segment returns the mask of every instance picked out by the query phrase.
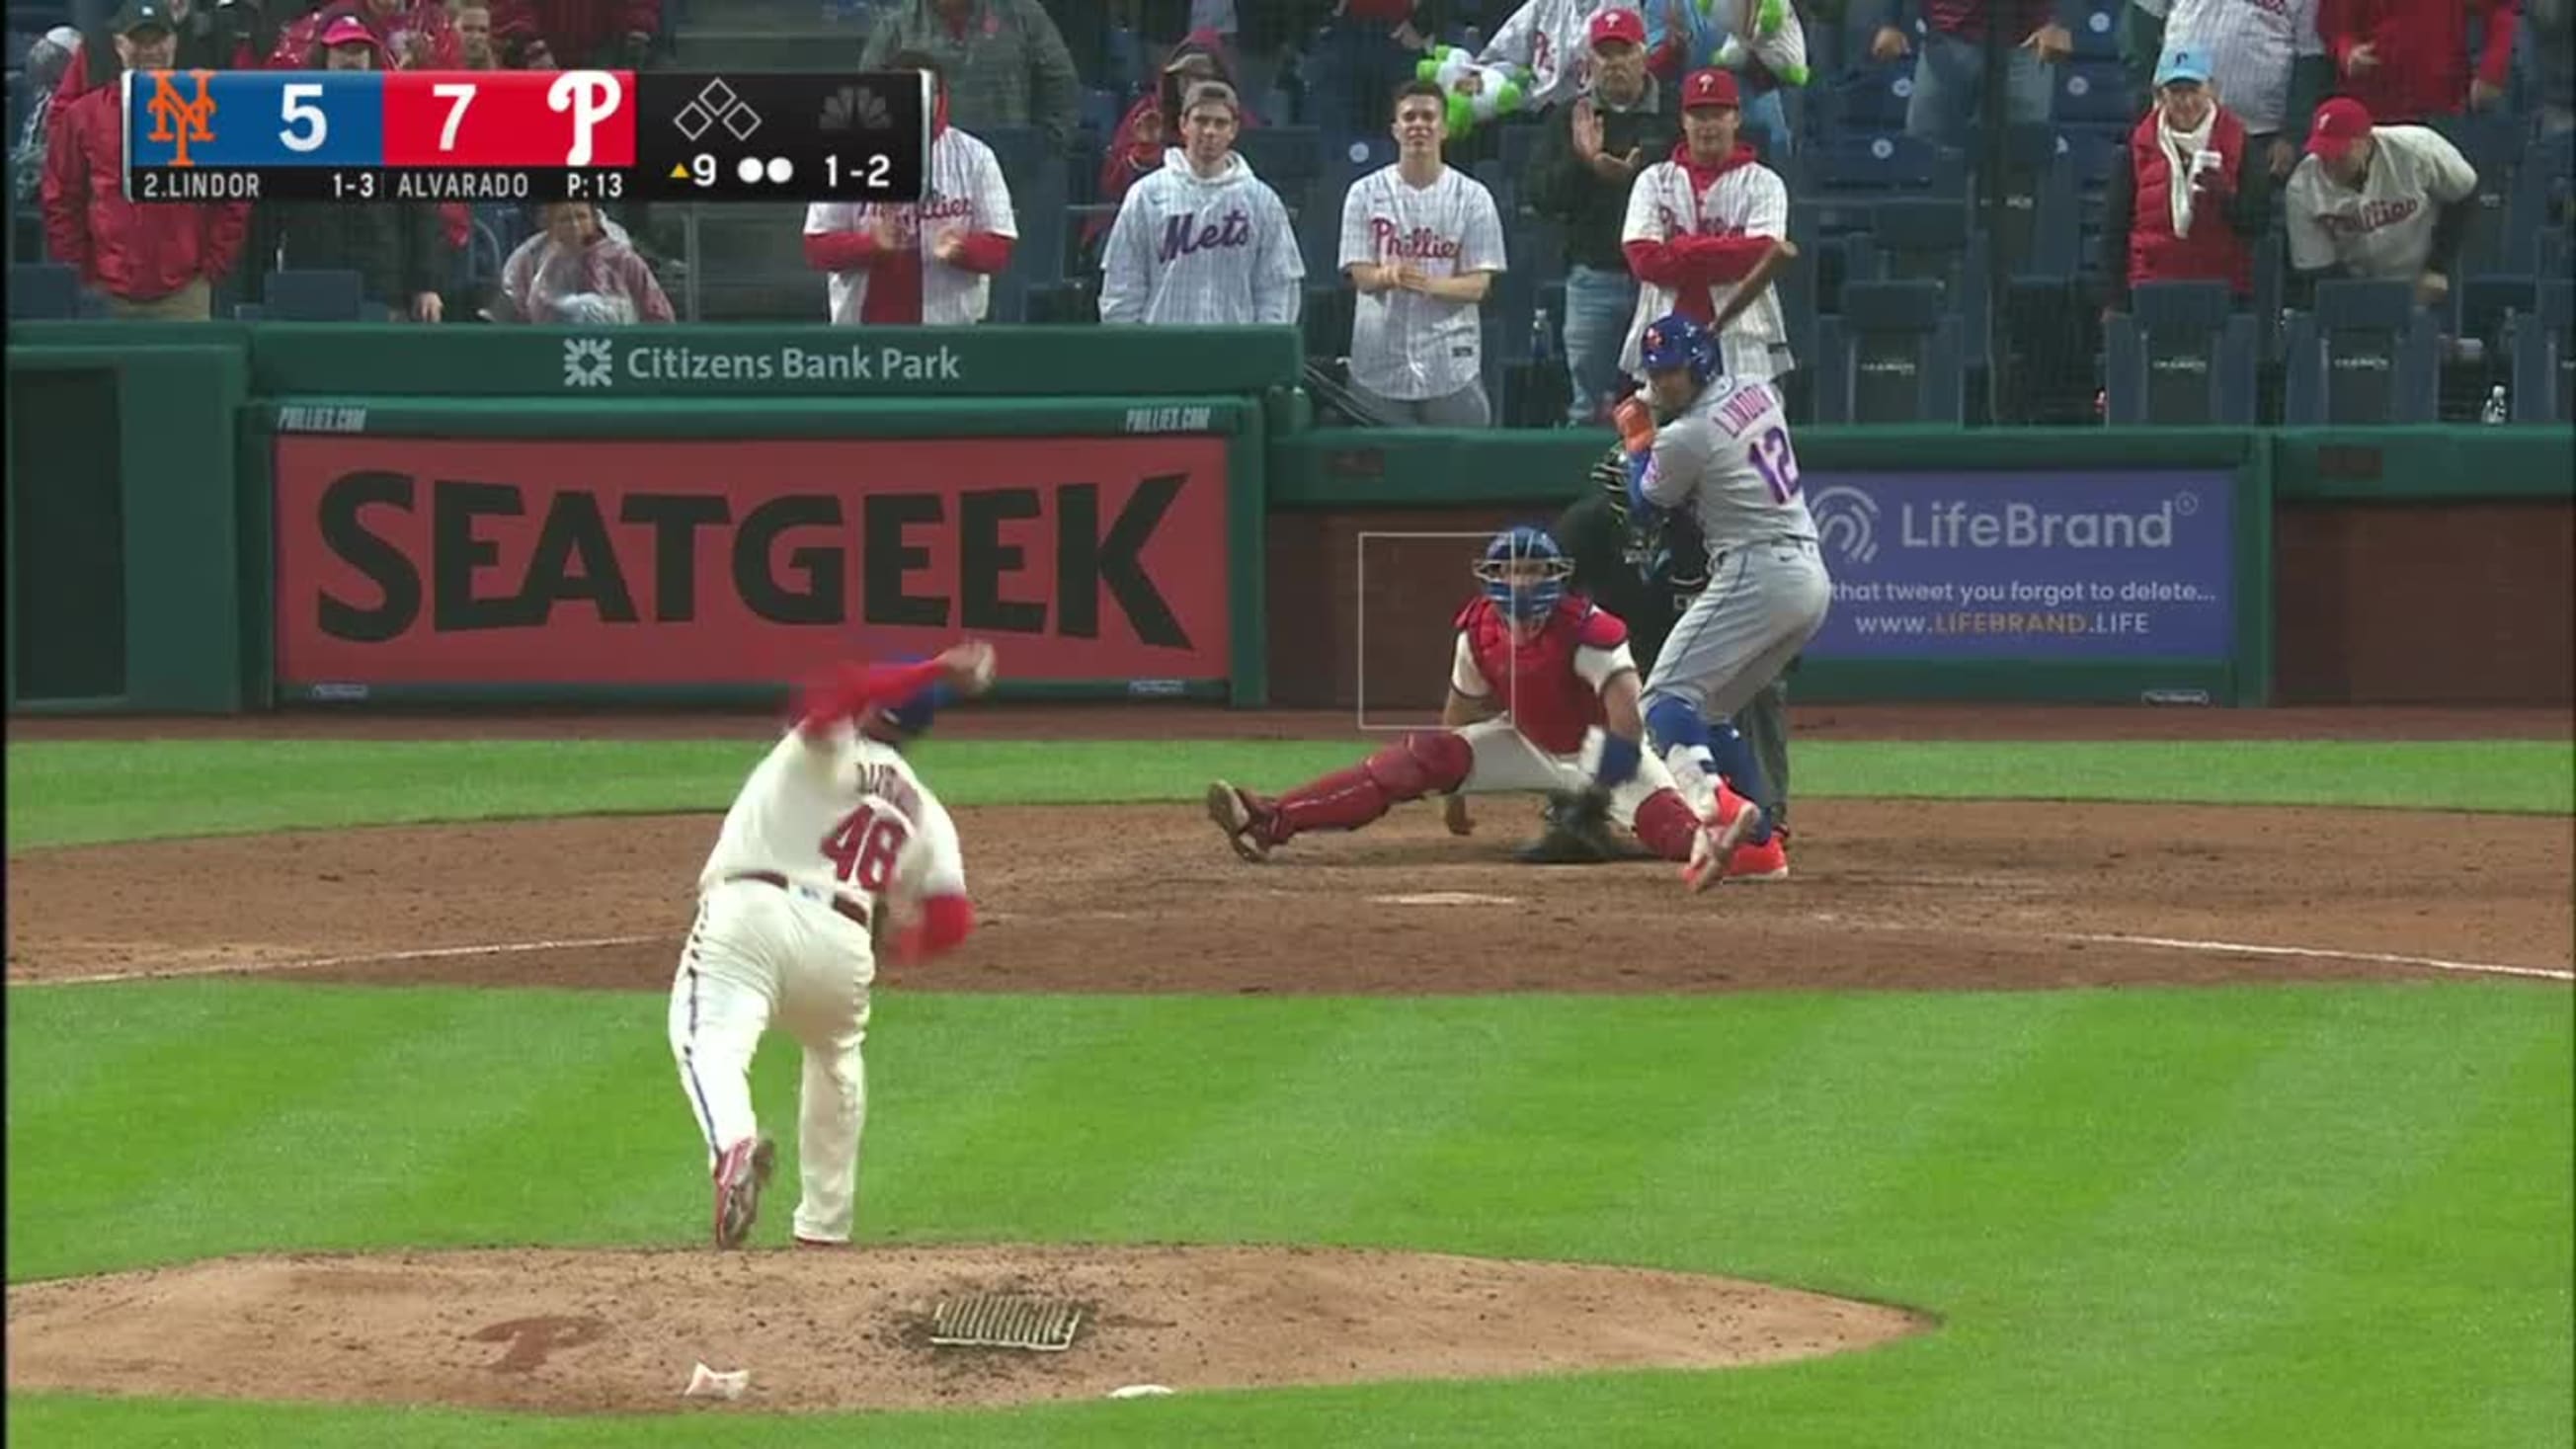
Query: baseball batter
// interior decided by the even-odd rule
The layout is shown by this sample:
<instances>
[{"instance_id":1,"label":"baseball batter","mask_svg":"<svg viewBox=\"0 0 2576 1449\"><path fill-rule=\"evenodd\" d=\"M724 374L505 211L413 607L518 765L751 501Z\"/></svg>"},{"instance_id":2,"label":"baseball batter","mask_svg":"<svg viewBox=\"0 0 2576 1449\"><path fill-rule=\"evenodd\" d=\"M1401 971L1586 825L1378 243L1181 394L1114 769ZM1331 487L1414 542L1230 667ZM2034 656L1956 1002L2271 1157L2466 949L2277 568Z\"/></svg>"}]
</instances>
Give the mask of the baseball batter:
<instances>
[{"instance_id":1,"label":"baseball batter","mask_svg":"<svg viewBox=\"0 0 2576 1449\"><path fill-rule=\"evenodd\" d=\"M886 928L898 960L916 959L957 947L974 925L957 834L950 816L908 763L902 746L928 727L942 693L981 694L994 677L991 647L968 642L922 664L871 668L845 665L804 691L797 722L752 772L729 811L699 880L700 903L675 976L667 1026L682 1086L713 1163L715 1246L730 1250L745 1241L774 1165L774 1145L758 1129L747 1075L760 1039L772 1027L796 1039L804 1052L798 1148L803 1190L793 1229L799 1244L838 1245L850 1240L865 1098L862 1051L875 966L873 928Z\"/></svg>"},{"instance_id":2,"label":"baseball batter","mask_svg":"<svg viewBox=\"0 0 2576 1449\"><path fill-rule=\"evenodd\" d=\"M1685 81L1682 96L1684 138L1670 159L1645 168L1634 181L1622 235L1623 250L1641 286L1620 365L1631 375L1640 373L1640 343L1649 322L1670 312L1712 323L1771 249L1771 241L1787 237L1788 201L1784 182L1738 140L1742 121L1738 83L1731 72L1712 68L1695 71ZM1724 370L1740 380L1767 381L1792 371L1784 314L1776 293L1766 287L1722 332Z\"/></svg>"},{"instance_id":3,"label":"baseball batter","mask_svg":"<svg viewBox=\"0 0 2576 1449\"><path fill-rule=\"evenodd\" d=\"M919 70L932 76L934 89L933 137L925 192L920 203L815 203L808 208L804 246L808 264L828 273L829 318L834 325L969 325L982 321L989 307L991 278L1009 265L1017 236L1015 213L1001 166L987 144L949 124L946 89L937 60L919 51L893 57L887 68Z\"/></svg>"},{"instance_id":4,"label":"baseball batter","mask_svg":"<svg viewBox=\"0 0 2576 1449\"><path fill-rule=\"evenodd\" d=\"M1565 590L1570 563L1546 531L1523 525L1496 535L1476 570L1483 591L1458 614L1449 688L1440 730L1411 732L1357 764L1270 799L1217 780L1208 789L1205 808L1240 858L1256 862L1304 831L1363 829L1396 803L1445 794L1445 824L1455 836L1472 833L1465 794L1519 791L1596 790L1606 795L1609 814L1653 853L1699 872L1713 856L1712 839L1742 815L1760 813L1721 788L1709 821L1683 799L1661 761L1643 755L1637 675L1622 622Z\"/></svg>"},{"instance_id":5,"label":"baseball batter","mask_svg":"<svg viewBox=\"0 0 2576 1449\"><path fill-rule=\"evenodd\" d=\"M1181 123L1183 147L1167 153L1164 167L1132 185L1123 199L1104 251L1099 311L1102 322L1159 325L1263 325L1296 323L1302 299L1303 261L1284 204L1233 148L1240 124L1240 103L1231 85L1205 80L1187 89Z\"/></svg>"},{"instance_id":6,"label":"baseball batter","mask_svg":"<svg viewBox=\"0 0 2576 1449\"><path fill-rule=\"evenodd\" d=\"M1715 341L1701 323L1675 314L1651 324L1641 342L1650 418L1633 398L1622 405L1621 426L1630 451L1631 509L1684 508L1696 517L1710 554L1710 581L1677 621L1644 690L1644 717L1655 746L1682 789L1701 800L1719 775L1756 801L1769 795L1751 752L1733 728L1712 729L1709 721L1725 721L1774 680L1821 628L1832 587L1817 546L1817 530L1801 495L1797 459L1778 395L1767 383L1719 377ZM1770 843L1773 825L1758 805L1733 814L1714 845L1730 855L1738 845ZM1702 888L1724 873L1703 870L1693 882Z\"/></svg>"},{"instance_id":7,"label":"baseball batter","mask_svg":"<svg viewBox=\"0 0 2576 1449\"><path fill-rule=\"evenodd\" d=\"M1397 162L1352 182L1343 205L1339 263L1356 287L1349 380L1364 401L1388 423L1483 428L1492 418L1482 374L1480 306L1505 262L1504 234L1492 195L1485 186L1441 159L1446 97L1436 84L1416 79L1397 90L1392 129L1400 150Z\"/></svg>"}]
</instances>

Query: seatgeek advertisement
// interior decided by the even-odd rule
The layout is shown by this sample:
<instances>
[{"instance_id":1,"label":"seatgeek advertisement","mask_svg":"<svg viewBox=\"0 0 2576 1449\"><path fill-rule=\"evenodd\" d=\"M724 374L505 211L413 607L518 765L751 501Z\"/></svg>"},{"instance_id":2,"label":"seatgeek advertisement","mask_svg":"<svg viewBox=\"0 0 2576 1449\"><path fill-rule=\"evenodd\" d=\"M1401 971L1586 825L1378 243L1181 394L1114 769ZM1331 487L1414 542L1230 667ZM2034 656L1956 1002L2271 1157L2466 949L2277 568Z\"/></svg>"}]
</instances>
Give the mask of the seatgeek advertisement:
<instances>
[{"instance_id":1,"label":"seatgeek advertisement","mask_svg":"<svg viewBox=\"0 0 2576 1449\"><path fill-rule=\"evenodd\" d=\"M2234 476L2224 471L2159 470L2150 472L1807 473L1803 490L1833 582L1832 606L1821 632L1805 652L1808 659L2121 661L2230 658L2235 620Z\"/></svg>"},{"instance_id":2,"label":"seatgeek advertisement","mask_svg":"<svg viewBox=\"0 0 2576 1449\"><path fill-rule=\"evenodd\" d=\"M788 683L837 658L931 653L965 632L994 639L1014 680L1222 681L1229 673L1227 441L1220 437L752 441L474 440L289 434L276 439L276 672L281 683L319 697L362 697L369 685L729 685Z\"/></svg>"}]
</instances>

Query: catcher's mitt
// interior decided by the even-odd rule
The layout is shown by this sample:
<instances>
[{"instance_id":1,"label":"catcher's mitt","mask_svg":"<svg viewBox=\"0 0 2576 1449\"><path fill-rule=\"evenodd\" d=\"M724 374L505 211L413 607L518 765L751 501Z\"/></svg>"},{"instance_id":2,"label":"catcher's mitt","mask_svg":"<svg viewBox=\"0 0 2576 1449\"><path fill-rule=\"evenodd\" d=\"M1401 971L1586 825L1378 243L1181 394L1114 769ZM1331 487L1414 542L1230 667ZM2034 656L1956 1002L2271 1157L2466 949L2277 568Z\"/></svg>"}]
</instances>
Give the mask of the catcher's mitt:
<instances>
[{"instance_id":1,"label":"catcher's mitt","mask_svg":"<svg viewBox=\"0 0 2576 1449\"><path fill-rule=\"evenodd\" d=\"M1540 838L1520 848L1514 856L1520 863L1534 865L1594 864L1615 860L1621 855L1608 818L1609 796L1597 787L1551 793L1545 814L1545 826Z\"/></svg>"}]
</instances>

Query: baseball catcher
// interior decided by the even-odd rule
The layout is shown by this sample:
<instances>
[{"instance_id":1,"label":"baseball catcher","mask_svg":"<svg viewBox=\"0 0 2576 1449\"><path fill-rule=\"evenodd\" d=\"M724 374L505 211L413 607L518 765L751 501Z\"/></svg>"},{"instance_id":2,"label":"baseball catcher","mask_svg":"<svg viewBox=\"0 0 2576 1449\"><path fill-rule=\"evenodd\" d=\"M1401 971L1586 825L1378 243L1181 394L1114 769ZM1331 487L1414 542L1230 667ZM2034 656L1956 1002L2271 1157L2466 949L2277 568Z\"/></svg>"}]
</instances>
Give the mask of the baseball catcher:
<instances>
[{"instance_id":1,"label":"baseball catcher","mask_svg":"<svg viewBox=\"0 0 2576 1449\"><path fill-rule=\"evenodd\" d=\"M1578 792L1655 856L1684 865L1688 882L1723 865L1726 857L1711 843L1722 831L1740 832L1745 803L1720 784L1706 818L1679 793L1663 761L1643 754L1638 674L1621 620L1567 590L1572 565L1551 534L1523 525L1495 535L1475 570L1482 592L1458 613L1449 689L1439 730L1410 732L1357 764L1270 799L1217 780L1206 791L1206 810L1239 857L1256 863L1302 832L1363 829L1399 802L1443 794L1445 823L1454 836L1472 833L1465 794L1511 791Z\"/></svg>"}]
</instances>

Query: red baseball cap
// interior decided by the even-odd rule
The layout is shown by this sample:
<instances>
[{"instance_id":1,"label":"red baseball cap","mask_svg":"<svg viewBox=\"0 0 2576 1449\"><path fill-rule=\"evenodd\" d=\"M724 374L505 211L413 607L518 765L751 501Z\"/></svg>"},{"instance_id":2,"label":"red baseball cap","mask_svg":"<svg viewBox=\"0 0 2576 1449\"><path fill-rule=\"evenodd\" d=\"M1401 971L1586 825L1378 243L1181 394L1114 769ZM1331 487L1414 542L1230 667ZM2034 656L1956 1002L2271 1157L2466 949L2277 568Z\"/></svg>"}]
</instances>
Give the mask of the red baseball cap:
<instances>
[{"instance_id":1,"label":"red baseball cap","mask_svg":"<svg viewBox=\"0 0 2576 1449\"><path fill-rule=\"evenodd\" d=\"M1740 108L1740 94L1735 76L1727 70L1711 67L1692 72L1683 84L1682 110L1707 106L1714 107Z\"/></svg>"},{"instance_id":2,"label":"red baseball cap","mask_svg":"<svg viewBox=\"0 0 2576 1449\"><path fill-rule=\"evenodd\" d=\"M1589 21L1588 36L1589 44L1596 48L1606 42L1619 41L1642 47L1646 39L1643 18L1635 11L1609 7L1597 13Z\"/></svg>"},{"instance_id":3,"label":"red baseball cap","mask_svg":"<svg viewBox=\"0 0 2576 1449\"><path fill-rule=\"evenodd\" d=\"M2338 97L2324 102L2315 112L2306 152L2329 162L2340 160L2360 140L2369 136L2373 127L2373 120L2366 108L2358 101L2347 97Z\"/></svg>"},{"instance_id":4,"label":"red baseball cap","mask_svg":"<svg viewBox=\"0 0 2576 1449\"><path fill-rule=\"evenodd\" d=\"M381 49L373 30L352 14L340 14L325 24L318 41L326 48L347 44L364 44Z\"/></svg>"}]
</instances>

